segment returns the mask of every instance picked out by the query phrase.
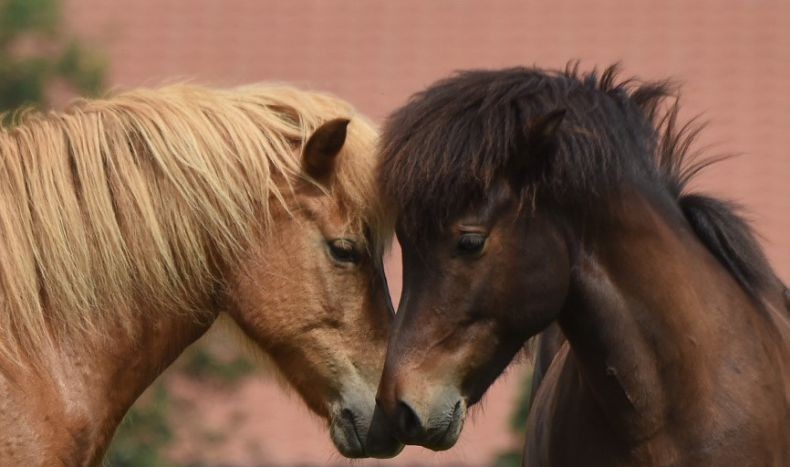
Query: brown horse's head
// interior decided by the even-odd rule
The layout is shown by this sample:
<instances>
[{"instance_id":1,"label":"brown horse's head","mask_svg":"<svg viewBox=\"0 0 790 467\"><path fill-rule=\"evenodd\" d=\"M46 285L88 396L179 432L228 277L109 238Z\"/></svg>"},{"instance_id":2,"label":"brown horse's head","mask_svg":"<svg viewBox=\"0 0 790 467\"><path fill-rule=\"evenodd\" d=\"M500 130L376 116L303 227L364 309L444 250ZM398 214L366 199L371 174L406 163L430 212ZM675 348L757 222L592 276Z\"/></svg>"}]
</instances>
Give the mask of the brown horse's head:
<instances>
[{"instance_id":1,"label":"brown horse's head","mask_svg":"<svg viewBox=\"0 0 790 467\"><path fill-rule=\"evenodd\" d=\"M403 290L377 399L403 442L440 450L453 446L461 431L468 406L477 403L529 338L555 319L565 300L570 275L569 254L561 221L555 218L550 204L537 202L530 192L556 151L555 134L565 112L548 110L540 115L527 115L516 105L486 112L488 93L498 92L485 86L490 76L483 72L444 82L430 88L392 116L381 139L383 157L378 176L382 194L395 212L397 237L403 249ZM517 87L508 82L501 89L504 94ZM468 92L470 81L479 86L476 94Z\"/></svg>"},{"instance_id":2,"label":"brown horse's head","mask_svg":"<svg viewBox=\"0 0 790 467\"><path fill-rule=\"evenodd\" d=\"M363 208L372 197L365 193L366 179L372 180L372 145L375 132L364 120L334 119L320 126L303 146L301 165L306 177L294 183L285 208L272 214L275 221L259 247L248 253L230 286L231 314L249 336L263 345L285 377L314 412L328 420L332 439L340 452L347 457L391 457L403 448L377 414L374 396L381 371L393 313L381 262L381 239L375 238L378 230L372 211Z\"/></svg>"}]
</instances>

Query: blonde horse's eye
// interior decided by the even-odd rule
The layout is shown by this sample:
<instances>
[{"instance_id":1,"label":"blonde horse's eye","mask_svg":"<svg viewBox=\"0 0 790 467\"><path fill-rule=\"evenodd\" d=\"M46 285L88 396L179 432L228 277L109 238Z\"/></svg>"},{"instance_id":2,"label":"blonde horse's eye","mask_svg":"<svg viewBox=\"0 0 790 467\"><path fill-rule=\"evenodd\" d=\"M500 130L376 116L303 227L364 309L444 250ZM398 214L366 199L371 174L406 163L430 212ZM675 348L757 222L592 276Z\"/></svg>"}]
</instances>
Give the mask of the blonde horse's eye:
<instances>
[{"instance_id":1,"label":"blonde horse's eye","mask_svg":"<svg viewBox=\"0 0 790 467\"><path fill-rule=\"evenodd\" d=\"M330 253L333 259L340 263L355 264L359 263L361 259L361 255L358 252L354 241L349 239L335 239L328 242Z\"/></svg>"}]
</instances>

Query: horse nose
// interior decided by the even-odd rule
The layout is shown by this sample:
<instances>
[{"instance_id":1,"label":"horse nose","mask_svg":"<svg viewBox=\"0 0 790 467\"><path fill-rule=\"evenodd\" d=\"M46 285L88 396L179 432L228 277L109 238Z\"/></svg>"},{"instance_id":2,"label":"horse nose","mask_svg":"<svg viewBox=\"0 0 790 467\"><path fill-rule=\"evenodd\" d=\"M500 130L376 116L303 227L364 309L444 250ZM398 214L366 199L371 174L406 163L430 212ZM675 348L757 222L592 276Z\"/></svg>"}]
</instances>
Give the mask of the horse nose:
<instances>
[{"instance_id":1,"label":"horse nose","mask_svg":"<svg viewBox=\"0 0 790 467\"><path fill-rule=\"evenodd\" d=\"M376 400L378 406L386 417L389 425L397 438L404 444L419 445L434 450L446 450L454 445L460 434L466 414L466 406L458 390L453 387L425 385L401 380L392 383L390 376L385 372ZM411 389L411 393L407 394L404 389Z\"/></svg>"},{"instance_id":2,"label":"horse nose","mask_svg":"<svg viewBox=\"0 0 790 467\"><path fill-rule=\"evenodd\" d=\"M423 434L425 430L424 425L415 411L407 402L400 400L397 403L394 416L395 428L401 440L407 443L419 439Z\"/></svg>"}]
</instances>

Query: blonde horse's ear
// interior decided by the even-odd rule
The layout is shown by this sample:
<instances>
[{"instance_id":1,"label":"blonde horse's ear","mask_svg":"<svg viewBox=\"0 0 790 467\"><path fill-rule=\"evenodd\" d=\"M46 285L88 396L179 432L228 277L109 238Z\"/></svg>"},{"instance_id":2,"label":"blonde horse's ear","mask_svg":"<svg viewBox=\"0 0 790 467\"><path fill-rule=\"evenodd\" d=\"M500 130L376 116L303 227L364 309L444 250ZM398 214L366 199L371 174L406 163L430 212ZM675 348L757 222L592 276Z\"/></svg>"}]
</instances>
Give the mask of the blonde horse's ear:
<instances>
[{"instance_id":1,"label":"blonde horse's ear","mask_svg":"<svg viewBox=\"0 0 790 467\"><path fill-rule=\"evenodd\" d=\"M326 181L333 171L335 159L345 143L347 132L347 127L350 122L350 119L338 118L329 121L320 126L309 138L304 147L302 158L303 167L306 173L317 180L322 181Z\"/></svg>"}]
</instances>

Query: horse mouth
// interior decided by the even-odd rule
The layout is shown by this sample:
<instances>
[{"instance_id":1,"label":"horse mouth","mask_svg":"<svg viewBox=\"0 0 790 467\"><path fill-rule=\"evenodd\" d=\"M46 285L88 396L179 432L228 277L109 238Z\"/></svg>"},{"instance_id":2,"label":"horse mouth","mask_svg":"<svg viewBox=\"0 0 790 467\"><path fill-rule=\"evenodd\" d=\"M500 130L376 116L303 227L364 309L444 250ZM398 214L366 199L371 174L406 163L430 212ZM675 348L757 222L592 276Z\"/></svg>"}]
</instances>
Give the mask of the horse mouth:
<instances>
[{"instance_id":1,"label":"horse mouth","mask_svg":"<svg viewBox=\"0 0 790 467\"><path fill-rule=\"evenodd\" d=\"M392 458L402 451L403 446L390 430L388 425L383 422L383 416L378 410L373 413L372 418L367 418L365 413L356 412L350 408L343 408L331 419L330 428L330 436L337 450L344 456L351 459L366 458L370 457L381 459Z\"/></svg>"},{"instance_id":2,"label":"horse mouth","mask_svg":"<svg viewBox=\"0 0 790 467\"><path fill-rule=\"evenodd\" d=\"M441 451L449 449L455 445L463 428L465 417L463 402L459 400L454 407L450 418L446 426L443 430L437 430L433 436L429 436L423 446L432 450Z\"/></svg>"},{"instance_id":3,"label":"horse mouth","mask_svg":"<svg viewBox=\"0 0 790 467\"><path fill-rule=\"evenodd\" d=\"M342 455L348 458L362 458L367 457L364 443L357 427L357 420L352 410L345 408L340 411L339 416L333 417L330 429L330 435L335 446Z\"/></svg>"}]
</instances>

